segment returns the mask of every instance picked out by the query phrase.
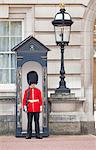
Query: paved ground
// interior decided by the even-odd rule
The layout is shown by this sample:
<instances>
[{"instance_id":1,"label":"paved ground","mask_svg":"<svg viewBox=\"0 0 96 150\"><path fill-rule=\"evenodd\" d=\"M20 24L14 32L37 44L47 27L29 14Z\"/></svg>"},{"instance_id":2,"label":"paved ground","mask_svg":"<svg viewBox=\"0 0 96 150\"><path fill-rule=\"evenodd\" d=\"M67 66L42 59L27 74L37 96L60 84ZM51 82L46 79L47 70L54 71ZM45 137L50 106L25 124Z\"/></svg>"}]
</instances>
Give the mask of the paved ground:
<instances>
[{"instance_id":1,"label":"paved ground","mask_svg":"<svg viewBox=\"0 0 96 150\"><path fill-rule=\"evenodd\" d=\"M82 136L50 136L47 138L39 139L31 138L33 139L28 139L28 140L24 138L17 138L13 136L0 136L0 150L96 150L96 136L90 135L86 135Z\"/></svg>"}]
</instances>

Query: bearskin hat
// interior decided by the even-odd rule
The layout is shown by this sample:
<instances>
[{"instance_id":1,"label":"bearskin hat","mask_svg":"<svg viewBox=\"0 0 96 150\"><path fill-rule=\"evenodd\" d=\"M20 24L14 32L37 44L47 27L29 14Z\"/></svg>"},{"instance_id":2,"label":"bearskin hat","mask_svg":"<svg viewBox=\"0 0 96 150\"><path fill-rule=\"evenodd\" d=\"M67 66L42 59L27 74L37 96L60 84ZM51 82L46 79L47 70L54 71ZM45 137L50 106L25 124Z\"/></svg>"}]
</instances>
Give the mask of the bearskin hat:
<instances>
[{"instance_id":1,"label":"bearskin hat","mask_svg":"<svg viewBox=\"0 0 96 150\"><path fill-rule=\"evenodd\" d=\"M37 84L38 82L38 76L37 72L33 71L31 71L27 73L27 81L29 85L33 84Z\"/></svg>"}]
</instances>

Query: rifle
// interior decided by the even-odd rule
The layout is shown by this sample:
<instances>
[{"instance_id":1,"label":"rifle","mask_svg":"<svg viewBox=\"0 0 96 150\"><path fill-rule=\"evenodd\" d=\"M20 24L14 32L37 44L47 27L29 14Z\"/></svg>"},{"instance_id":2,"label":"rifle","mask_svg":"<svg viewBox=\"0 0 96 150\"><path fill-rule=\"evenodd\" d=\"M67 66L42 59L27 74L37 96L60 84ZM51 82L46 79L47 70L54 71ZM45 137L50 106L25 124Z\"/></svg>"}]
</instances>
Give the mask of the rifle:
<instances>
[{"instance_id":1,"label":"rifle","mask_svg":"<svg viewBox=\"0 0 96 150\"><path fill-rule=\"evenodd\" d=\"M26 101L26 106L28 109L28 100L30 96L30 87L29 87L27 92Z\"/></svg>"}]
</instances>

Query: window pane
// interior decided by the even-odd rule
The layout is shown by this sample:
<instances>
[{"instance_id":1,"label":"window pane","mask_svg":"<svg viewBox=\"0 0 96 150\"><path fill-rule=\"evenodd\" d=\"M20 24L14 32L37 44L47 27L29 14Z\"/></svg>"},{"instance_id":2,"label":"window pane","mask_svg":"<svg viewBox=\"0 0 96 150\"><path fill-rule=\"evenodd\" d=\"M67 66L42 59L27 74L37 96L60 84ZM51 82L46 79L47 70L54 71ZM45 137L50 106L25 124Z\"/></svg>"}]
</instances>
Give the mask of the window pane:
<instances>
[{"instance_id":1,"label":"window pane","mask_svg":"<svg viewBox=\"0 0 96 150\"><path fill-rule=\"evenodd\" d=\"M9 34L9 22L5 21L0 21L0 36L8 36Z\"/></svg>"},{"instance_id":2,"label":"window pane","mask_svg":"<svg viewBox=\"0 0 96 150\"><path fill-rule=\"evenodd\" d=\"M11 48L12 48L21 42L22 38L20 37L12 37L11 40Z\"/></svg>"},{"instance_id":3,"label":"window pane","mask_svg":"<svg viewBox=\"0 0 96 150\"><path fill-rule=\"evenodd\" d=\"M9 55L2 55L1 53L0 58L0 68L8 68L9 66Z\"/></svg>"},{"instance_id":4,"label":"window pane","mask_svg":"<svg viewBox=\"0 0 96 150\"><path fill-rule=\"evenodd\" d=\"M12 54L11 57L11 68L16 68L16 58L15 54Z\"/></svg>"},{"instance_id":5,"label":"window pane","mask_svg":"<svg viewBox=\"0 0 96 150\"><path fill-rule=\"evenodd\" d=\"M0 37L0 51L8 51L9 49L9 38L7 37Z\"/></svg>"},{"instance_id":6,"label":"window pane","mask_svg":"<svg viewBox=\"0 0 96 150\"><path fill-rule=\"evenodd\" d=\"M7 69L0 69L0 84L5 84L9 83L9 70Z\"/></svg>"},{"instance_id":7,"label":"window pane","mask_svg":"<svg viewBox=\"0 0 96 150\"><path fill-rule=\"evenodd\" d=\"M11 71L11 83L16 83L16 71L17 70L13 69Z\"/></svg>"},{"instance_id":8,"label":"window pane","mask_svg":"<svg viewBox=\"0 0 96 150\"><path fill-rule=\"evenodd\" d=\"M17 22L11 22L11 36L21 36L22 34L22 29L21 25L22 25L20 21L15 21Z\"/></svg>"},{"instance_id":9,"label":"window pane","mask_svg":"<svg viewBox=\"0 0 96 150\"><path fill-rule=\"evenodd\" d=\"M16 81L16 57L14 53L12 54L10 53L11 49L12 48L18 44L22 41L22 22L20 21L0 21L0 52L3 52L0 55L0 82L1 84L6 83L6 84L10 82L11 83L15 83ZM7 55L6 53L7 51Z\"/></svg>"}]
</instances>

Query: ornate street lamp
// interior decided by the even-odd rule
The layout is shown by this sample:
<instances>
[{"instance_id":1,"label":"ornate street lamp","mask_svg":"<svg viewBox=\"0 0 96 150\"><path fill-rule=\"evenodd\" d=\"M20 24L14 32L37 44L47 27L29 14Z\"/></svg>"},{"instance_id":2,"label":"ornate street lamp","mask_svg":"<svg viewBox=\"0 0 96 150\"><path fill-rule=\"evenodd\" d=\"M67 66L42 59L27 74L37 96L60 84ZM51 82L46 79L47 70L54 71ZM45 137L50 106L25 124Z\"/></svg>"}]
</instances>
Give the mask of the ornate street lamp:
<instances>
[{"instance_id":1,"label":"ornate street lamp","mask_svg":"<svg viewBox=\"0 0 96 150\"><path fill-rule=\"evenodd\" d=\"M57 92L70 93L70 89L66 87L65 76L64 61L64 46L68 45L70 38L71 26L73 23L73 22L69 13L67 13L64 7L60 9L60 10L55 16L54 21L53 19L52 23L54 27L55 34L55 38L57 45L59 45L61 49L61 65L60 74L60 78L59 87L54 91Z\"/></svg>"}]
</instances>

